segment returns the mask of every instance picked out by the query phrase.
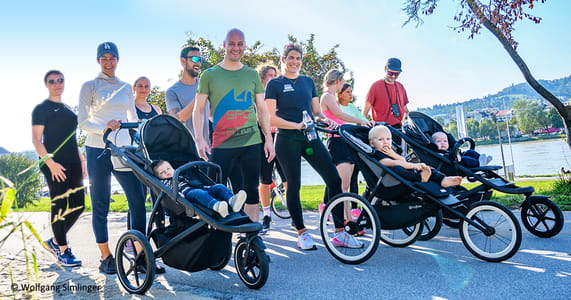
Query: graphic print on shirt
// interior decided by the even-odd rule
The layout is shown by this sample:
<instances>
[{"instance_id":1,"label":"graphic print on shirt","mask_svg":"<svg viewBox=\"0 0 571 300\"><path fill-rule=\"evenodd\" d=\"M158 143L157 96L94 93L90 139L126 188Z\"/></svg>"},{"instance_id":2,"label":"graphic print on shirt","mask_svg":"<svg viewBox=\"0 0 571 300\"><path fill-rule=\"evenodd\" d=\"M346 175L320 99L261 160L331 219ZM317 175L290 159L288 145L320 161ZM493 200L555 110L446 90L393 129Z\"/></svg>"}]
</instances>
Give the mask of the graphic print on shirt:
<instances>
[{"instance_id":1,"label":"graphic print on shirt","mask_svg":"<svg viewBox=\"0 0 571 300\"><path fill-rule=\"evenodd\" d=\"M212 147L215 148L238 132L246 123L249 119L250 110L254 108L252 106L253 102L252 93L249 91L242 91L239 95L235 96L235 90L233 89L222 98L220 102L224 107L224 109L217 108L214 112L213 117L213 126Z\"/></svg>"}]
</instances>

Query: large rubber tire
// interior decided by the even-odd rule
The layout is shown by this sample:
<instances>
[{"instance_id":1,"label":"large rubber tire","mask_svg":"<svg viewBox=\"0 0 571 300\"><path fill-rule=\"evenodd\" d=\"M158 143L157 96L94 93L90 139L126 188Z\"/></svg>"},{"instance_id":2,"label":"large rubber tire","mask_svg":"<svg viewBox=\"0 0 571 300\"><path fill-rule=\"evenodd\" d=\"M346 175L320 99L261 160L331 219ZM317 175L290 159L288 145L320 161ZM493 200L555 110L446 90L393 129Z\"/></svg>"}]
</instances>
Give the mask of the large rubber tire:
<instances>
[{"instance_id":1,"label":"large rubber tire","mask_svg":"<svg viewBox=\"0 0 571 300\"><path fill-rule=\"evenodd\" d=\"M423 221L423 230L418 240L423 241L427 241L431 239L437 235L441 229L443 221L443 215L442 210L439 209L435 215L427 218ZM413 234L408 228L404 228L403 231L408 234Z\"/></svg>"},{"instance_id":2,"label":"large rubber tire","mask_svg":"<svg viewBox=\"0 0 571 300\"><path fill-rule=\"evenodd\" d=\"M466 217L487 228L491 229L491 232L487 234L478 229L464 220L460 223L460 234L462 241L468 250L475 256L483 260L491 262L498 262L506 260L512 257L519 249L522 239L522 230L517 220L511 211L504 206L498 203L490 201L479 201L469 207Z\"/></svg>"},{"instance_id":3,"label":"large rubber tire","mask_svg":"<svg viewBox=\"0 0 571 300\"><path fill-rule=\"evenodd\" d=\"M420 222L415 225L400 229L381 229L381 234L380 239L385 243L391 246L396 247L404 247L408 246L412 244L419 239L422 234L424 226L423 227L423 222Z\"/></svg>"},{"instance_id":4,"label":"large rubber tire","mask_svg":"<svg viewBox=\"0 0 571 300\"><path fill-rule=\"evenodd\" d=\"M285 191L282 184L280 184L271 190L271 208L273 213L277 216L282 219L287 219L291 218L289 211L287 207L287 203L285 197Z\"/></svg>"},{"instance_id":5,"label":"large rubber tire","mask_svg":"<svg viewBox=\"0 0 571 300\"><path fill-rule=\"evenodd\" d=\"M524 202L521 207L521 220L525 228L531 233L542 238L549 238L555 236L563 229L564 223L564 217L560 208L552 201L544 197L533 197L527 201Z\"/></svg>"},{"instance_id":6,"label":"large rubber tire","mask_svg":"<svg viewBox=\"0 0 571 300\"><path fill-rule=\"evenodd\" d=\"M460 227L460 220L458 219L448 219L444 218L442 223L452 228L456 229Z\"/></svg>"},{"instance_id":7,"label":"large rubber tire","mask_svg":"<svg viewBox=\"0 0 571 300\"><path fill-rule=\"evenodd\" d=\"M264 286L268 278L269 272L269 259L263 248L260 247L258 243L262 243L261 238L257 237L255 238L259 241L253 240L249 246L245 239L240 239L237 244L235 249L234 256L235 267L240 278L249 289L258 289Z\"/></svg>"},{"instance_id":8,"label":"large rubber tire","mask_svg":"<svg viewBox=\"0 0 571 300\"><path fill-rule=\"evenodd\" d=\"M146 293L151 286L154 280L155 270L156 267L152 248L148 240L141 232L133 230L129 230L120 237L116 247L115 256L115 261L117 268L117 275L121 284L128 292L142 295ZM128 240L134 245L135 241L140 244L142 248L139 253L133 245L133 252L125 252L125 246Z\"/></svg>"},{"instance_id":9,"label":"large rubber tire","mask_svg":"<svg viewBox=\"0 0 571 300\"><path fill-rule=\"evenodd\" d=\"M376 251L379 245L380 233L380 222L376 212L367 200L356 194L350 193L343 193L336 196L329 200L322 213L320 223L320 229L322 240L330 254L338 260L347 264L359 264L368 260ZM342 212L346 202L350 207L361 210L359 216L351 220L342 220L342 222L347 221L343 229L358 241L362 243L363 247L357 248L336 247L331 240L335 234L335 225L333 219L333 209L337 207Z\"/></svg>"}]
</instances>

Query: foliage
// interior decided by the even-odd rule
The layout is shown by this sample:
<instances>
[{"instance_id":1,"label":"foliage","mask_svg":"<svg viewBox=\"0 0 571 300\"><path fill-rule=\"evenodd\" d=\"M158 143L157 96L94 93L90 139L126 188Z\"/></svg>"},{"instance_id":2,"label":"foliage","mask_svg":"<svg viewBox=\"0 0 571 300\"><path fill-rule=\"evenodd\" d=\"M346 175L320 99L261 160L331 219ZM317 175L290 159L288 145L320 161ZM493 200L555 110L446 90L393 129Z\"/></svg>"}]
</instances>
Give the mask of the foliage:
<instances>
[{"instance_id":1,"label":"foliage","mask_svg":"<svg viewBox=\"0 0 571 300\"><path fill-rule=\"evenodd\" d=\"M336 68L343 72L348 73L350 77L349 81L353 81L353 77L352 72L348 70L343 62L337 55L336 49L340 46L336 44L323 55L320 55L315 46L315 35L312 33L307 41L298 41L298 39L290 35L288 37L288 42L293 43L299 43L302 47L304 51L302 74L312 77L315 82L320 95L322 91L321 87L325 73L330 69ZM275 66L279 66L281 53L279 49L273 48L266 51L262 51L263 45L260 41L256 41L250 46L247 45L244 51L244 55L241 61L245 65L252 68L255 68L260 65L269 62ZM221 62L224 57L224 48L215 48L211 41L200 37L195 39L190 34L185 44L199 47L204 60L201 69L205 70Z\"/></svg>"},{"instance_id":2,"label":"foliage","mask_svg":"<svg viewBox=\"0 0 571 300\"><path fill-rule=\"evenodd\" d=\"M468 119L467 121L466 119L466 124L468 136L473 137L471 138L476 138L480 137L479 123L477 120L473 119Z\"/></svg>"},{"instance_id":3,"label":"foliage","mask_svg":"<svg viewBox=\"0 0 571 300\"><path fill-rule=\"evenodd\" d=\"M553 184L552 188L550 192L553 196L552 200L556 202L559 206L563 206L567 208L571 208L571 174L560 174L557 179Z\"/></svg>"},{"instance_id":4,"label":"foliage","mask_svg":"<svg viewBox=\"0 0 571 300\"><path fill-rule=\"evenodd\" d=\"M36 201L37 196L41 188L41 183L39 174L39 170L35 167L30 168L30 166L34 166L36 162L33 160L21 154L10 154L6 155L0 156L0 176L11 179L17 189L16 192L16 202L17 207L23 207ZM23 172L22 170L27 170Z\"/></svg>"},{"instance_id":5,"label":"foliage","mask_svg":"<svg viewBox=\"0 0 571 300\"><path fill-rule=\"evenodd\" d=\"M519 128L522 132L526 133L530 133L539 128L547 128L549 125L549 120L547 116L544 112L543 108L538 102L530 100L519 100L514 103L513 109L517 118Z\"/></svg>"},{"instance_id":6,"label":"foliage","mask_svg":"<svg viewBox=\"0 0 571 300\"><path fill-rule=\"evenodd\" d=\"M563 128L564 126L563 121L561 117L554 108L551 108L548 110L547 117L549 120L550 126L554 128Z\"/></svg>"},{"instance_id":7,"label":"foliage","mask_svg":"<svg viewBox=\"0 0 571 300\"><path fill-rule=\"evenodd\" d=\"M165 91L163 90L159 90L159 87L156 86L152 88L148 97L147 100L149 103L154 104L160 107L162 112L165 113L167 112L166 104L165 99Z\"/></svg>"}]
</instances>

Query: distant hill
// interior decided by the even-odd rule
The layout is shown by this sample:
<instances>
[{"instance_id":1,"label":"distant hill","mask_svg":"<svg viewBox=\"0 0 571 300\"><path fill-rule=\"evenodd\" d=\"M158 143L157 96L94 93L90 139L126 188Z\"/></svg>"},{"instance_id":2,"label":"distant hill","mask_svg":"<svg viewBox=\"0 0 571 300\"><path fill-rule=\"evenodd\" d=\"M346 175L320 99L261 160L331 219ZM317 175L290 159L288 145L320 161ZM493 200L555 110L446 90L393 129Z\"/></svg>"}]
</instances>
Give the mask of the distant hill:
<instances>
[{"instance_id":1,"label":"distant hill","mask_svg":"<svg viewBox=\"0 0 571 300\"><path fill-rule=\"evenodd\" d=\"M504 102L506 109L510 109L514 101L522 99L529 99L547 102L534 90L526 83L520 83L505 88L496 94L484 96L483 98L473 99L462 102L458 102L451 104L437 104L429 108L418 108L419 111L431 116L455 114L455 107L460 104L464 105L464 109L469 111L488 107L493 108L504 109ZM554 80L538 80L542 85L562 101L568 101L571 97L571 76Z\"/></svg>"}]
</instances>

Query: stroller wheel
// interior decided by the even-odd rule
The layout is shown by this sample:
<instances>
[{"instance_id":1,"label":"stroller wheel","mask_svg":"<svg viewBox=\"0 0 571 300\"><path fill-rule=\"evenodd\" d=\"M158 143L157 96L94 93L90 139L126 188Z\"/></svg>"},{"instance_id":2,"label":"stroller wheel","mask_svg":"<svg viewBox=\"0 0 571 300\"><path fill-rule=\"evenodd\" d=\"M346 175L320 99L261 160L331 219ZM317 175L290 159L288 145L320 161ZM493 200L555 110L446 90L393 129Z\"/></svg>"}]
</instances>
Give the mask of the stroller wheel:
<instances>
[{"instance_id":1,"label":"stroller wheel","mask_svg":"<svg viewBox=\"0 0 571 300\"><path fill-rule=\"evenodd\" d=\"M117 244L115 254L115 260L117 268L117 274L121 284L129 293L144 294L151 286L154 280L155 268L154 254L150 244L146 237L138 231L130 230L123 234L120 238ZM125 245L130 242L133 246L131 251L127 251ZM140 245L141 249L137 250L135 243Z\"/></svg>"},{"instance_id":2,"label":"stroller wheel","mask_svg":"<svg viewBox=\"0 0 571 300\"><path fill-rule=\"evenodd\" d=\"M420 238L423 232L424 225L424 221L416 224L412 226L407 227L398 229L391 229L381 228L381 234L380 239L385 243L391 246L396 247L404 247L408 246L412 244Z\"/></svg>"},{"instance_id":3,"label":"stroller wheel","mask_svg":"<svg viewBox=\"0 0 571 300\"><path fill-rule=\"evenodd\" d=\"M522 240L522 233L521 228L517 220L511 211L504 206L498 203L490 201L479 201L470 207L465 217L482 227L484 230L478 229L474 224L470 224L467 220L463 220L460 224L460 234L462 241L466 247L472 254L481 259L491 262L498 262L511 258L518 250Z\"/></svg>"},{"instance_id":4,"label":"stroller wheel","mask_svg":"<svg viewBox=\"0 0 571 300\"><path fill-rule=\"evenodd\" d=\"M443 220L443 214L441 209L439 209L434 216L427 217L423 222L423 229L421 234L418 240L422 241L426 241L431 239L436 236L439 232L442 226ZM408 227L403 229L406 234L411 235L412 231Z\"/></svg>"},{"instance_id":5,"label":"stroller wheel","mask_svg":"<svg viewBox=\"0 0 571 300\"><path fill-rule=\"evenodd\" d=\"M379 245L380 233L380 222L376 212L367 200L356 194L348 193L344 193L336 196L329 200L321 215L320 226L321 237L323 242L330 254L340 261L347 264L359 264L368 260L375 252ZM352 208L359 215L349 216L350 220L339 220L336 216L344 216L343 212L346 207ZM340 226L344 228L344 232L336 233L336 227Z\"/></svg>"},{"instance_id":6,"label":"stroller wheel","mask_svg":"<svg viewBox=\"0 0 571 300\"><path fill-rule=\"evenodd\" d=\"M257 237L249 243L244 239L240 239L236 246L234 255L235 267L240 278L249 289L259 289L266 283L269 273L269 258L265 252L262 245L263 245L261 238Z\"/></svg>"},{"instance_id":7,"label":"stroller wheel","mask_svg":"<svg viewBox=\"0 0 571 300\"><path fill-rule=\"evenodd\" d=\"M443 223L448 226L452 228L459 228L460 224L460 220L458 219L445 219L447 218L443 219Z\"/></svg>"},{"instance_id":8,"label":"stroller wheel","mask_svg":"<svg viewBox=\"0 0 571 300\"><path fill-rule=\"evenodd\" d=\"M532 196L526 201L524 201L521 207L521 219L524 226L530 233L542 238L549 238L555 236L562 230L564 223L564 217L562 211L554 202L543 196Z\"/></svg>"}]
</instances>

